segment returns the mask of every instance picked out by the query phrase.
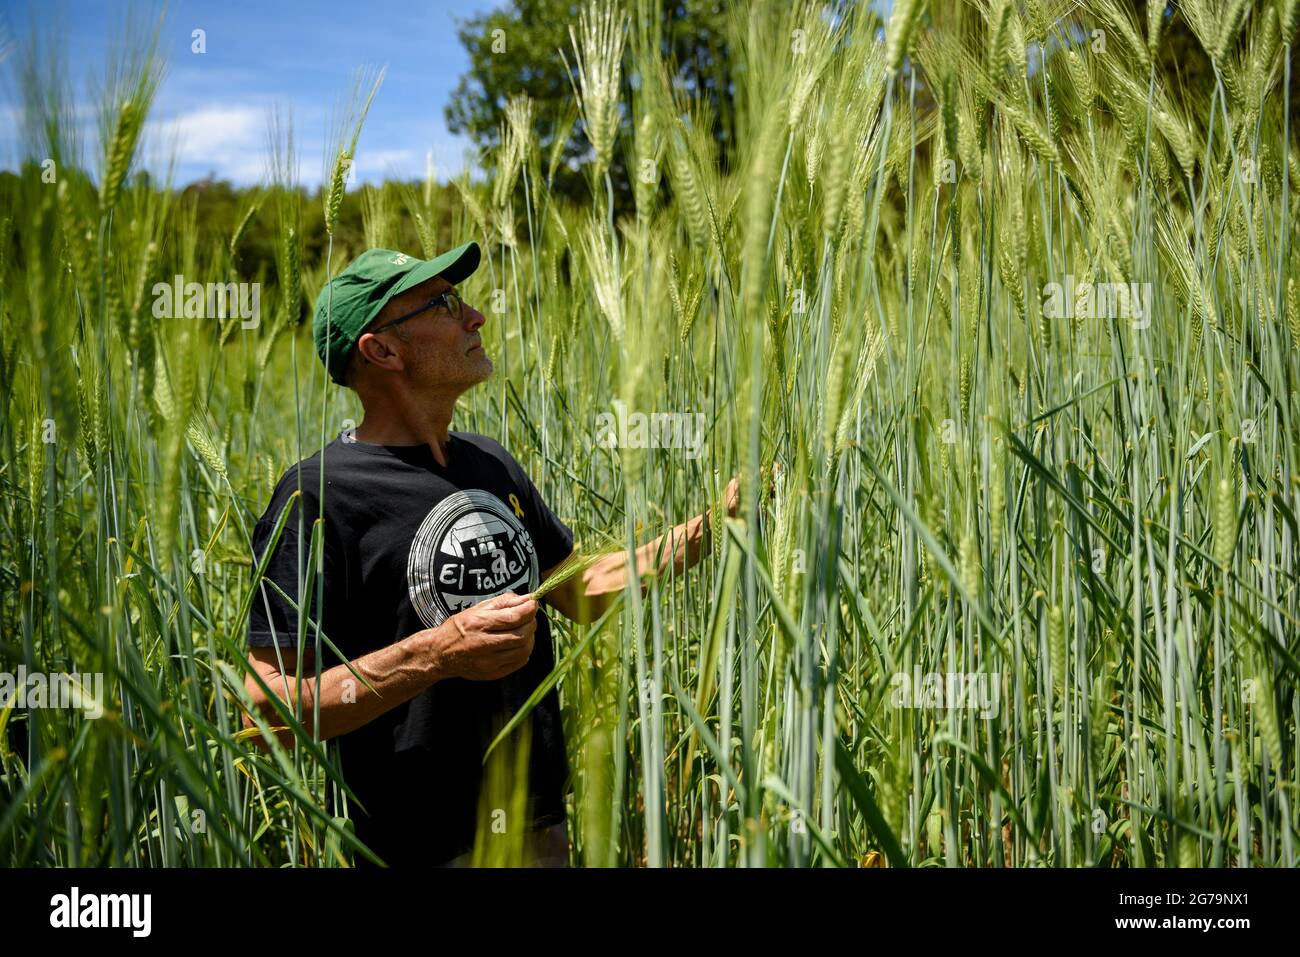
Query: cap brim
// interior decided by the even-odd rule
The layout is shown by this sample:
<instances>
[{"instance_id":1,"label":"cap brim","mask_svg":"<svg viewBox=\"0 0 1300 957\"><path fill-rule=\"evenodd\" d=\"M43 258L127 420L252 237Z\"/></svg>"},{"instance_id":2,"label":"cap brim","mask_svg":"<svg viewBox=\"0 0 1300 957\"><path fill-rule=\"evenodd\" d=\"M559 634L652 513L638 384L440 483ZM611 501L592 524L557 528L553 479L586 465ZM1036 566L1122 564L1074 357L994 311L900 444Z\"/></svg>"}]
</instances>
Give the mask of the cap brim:
<instances>
[{"instance_id":1,"label":"cap brim","mask_svg":"<svg viewBox=\"0 0 1300 957\"><path fill-rule=\"evenodd\" d=\"M414 269L393 288L388 298L408 290L430 279L440 276L453 285L462 281L475 272L480 264L481 252L477 242L471 241L442 254Z\"/></svg>"}]
</instances>

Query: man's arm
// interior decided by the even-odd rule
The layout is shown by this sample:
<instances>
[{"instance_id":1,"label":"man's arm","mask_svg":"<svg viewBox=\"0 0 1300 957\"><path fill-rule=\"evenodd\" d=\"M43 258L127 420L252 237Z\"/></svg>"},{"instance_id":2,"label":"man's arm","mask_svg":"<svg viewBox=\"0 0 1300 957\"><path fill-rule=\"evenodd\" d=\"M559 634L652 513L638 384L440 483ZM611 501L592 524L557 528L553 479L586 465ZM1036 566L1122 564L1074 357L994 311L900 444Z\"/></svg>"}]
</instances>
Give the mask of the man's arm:
<instances>
[{"instance_id":1,"label":"man's arm","mask_svg":"<svg viewBox=\"0 0 1300 957\"><path fill-rule=\"evenodd\" d=\"M310 732L313 725L314 701L320 699L320 739L324 740L360 727L392 708L409 700L440 679L432 632L420 631L385 648L374 651L351 662L352 667L374 687L374 693L358 680L346 666L338 665L322 671L318 693L313 651L305 651L301 687L301 723ZM250 664L272 692L292 706L296 684L296 649L267 647L254 647L249 650ZM283 726L283 721L253 677L248 675L244 686L271 728ZM275 732L282 745L292 747L294 732L287 730ZM243 715L244 728L249 729L257 726L248 712ZM261 735L252 740L266 750L267 744Z\"/></svg>"},{"instance_id":2,"label":"man's arm","mask_svg":"<svg viewBox=\"0 0 1300 957\"><path fill-rule=\"evenodd\" d=\"M627 551L605 553L583 572L548 593L543 599L573 621L587 624L597 619L625 588L628 576ZM694 566L703 557L710 513L706 510L635 550L636 568L643 594L648 586L646 576L665 573L670 566L678 574ZM732 479L724 493L728 516L735 517L739 508L738 479ZM545 570L541 577L543 583L560 565Z\"/></svg>"},{"instance_id":3,"label":"man's arm","mask_svg":"<svg viewBox=\"0 0 1300 957\"><path fill-rule=\"evenodd\" d=\"M427 629L353 660L350 665L376 690L371 691L343 664L322 671L318 688L312 652L305 653L301 686L301 723L310 732L313 726L314 701L319 697L321 741L354 730L412 698L436 682L449 677L463 677L472 680L496 680L525 665L534 645L537 603L508 592L454 615L436 629ZM250 663L270 690L292 706L297 685L295 649L267 647L253 647L249 654ZM272 727L281 726L281 718L251 674L244 681L255 706ZM275 734L286 747L293 743L293 731L285 730ZM257 727L251 715L244 713L244 728ZM269 745L260 734L254 740L265 750Z\"/></svg>"}]
</instances>

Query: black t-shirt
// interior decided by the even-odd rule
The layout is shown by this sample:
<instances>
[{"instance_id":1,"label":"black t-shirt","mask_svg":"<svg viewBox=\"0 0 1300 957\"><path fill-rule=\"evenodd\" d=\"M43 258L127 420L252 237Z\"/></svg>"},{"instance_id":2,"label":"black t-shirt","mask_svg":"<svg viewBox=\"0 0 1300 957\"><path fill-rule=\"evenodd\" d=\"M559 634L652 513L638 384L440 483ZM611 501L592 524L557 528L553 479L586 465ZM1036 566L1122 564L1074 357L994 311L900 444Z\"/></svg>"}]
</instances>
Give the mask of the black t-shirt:
<instances>
[{"instance_id":1,"label":"black t-shirt","mask_svg":"<svg viewBox=\"0 0 1300 957\"><path fill-rule=\"evenodd\" d=\"M325 447L324 509L319 508L321 452L297 464L281 478L253 535L254 552L262 557L285 502L302 490L264 574L297 601L300 521L305 574L313 520L323 514L323 633L349 661L439 623L458 611L506 591L526 594L538 586L541 573L567 558L573 547L572 531L554 515L513 457L494 439L471 433L451 432L444 467L426 446L383 446L337 437ZM344 778L366 808L350 807L358 836L388 863L439 864L471 849L477 821L483 753L506 719L518 709L555 665L547 615L539 608L533 653L525 667L498 681L442 680L366 725L336 738ZM531 827L548 827L565 819L563 796L569 772L561 726L558 694L553 688L532 712L529 784ZM249 645L297 647L297 612L272 587L260 585L250 614ZM322 671L341 662L322 641ZM303 604L316 620L314 587ZM306 647L314 647L314 628L308 624Z\"/></svg>"}]
</instances>

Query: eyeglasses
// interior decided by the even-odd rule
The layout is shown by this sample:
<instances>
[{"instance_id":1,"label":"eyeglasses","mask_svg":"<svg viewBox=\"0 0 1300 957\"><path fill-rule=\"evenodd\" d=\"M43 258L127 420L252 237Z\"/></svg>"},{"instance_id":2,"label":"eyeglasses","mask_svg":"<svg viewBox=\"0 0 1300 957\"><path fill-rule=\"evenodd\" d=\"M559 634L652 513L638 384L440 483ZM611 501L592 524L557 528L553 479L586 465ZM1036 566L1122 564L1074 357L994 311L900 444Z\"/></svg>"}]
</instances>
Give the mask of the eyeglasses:
<instances>
[{"instance_id":1,"label":"eyeglasses","mask_svg":"<svg viewBox=\"0 0 1300 957\"><path fill-rule=\"evenodd\" d=\"M369 330L370 333L377 333L393 327L425 312L431 308L444 308L455 319L459 322L463 315L463 301L455 292L447 291L434 296L425 303L413 311L373 329Z\"/></svg>"}]
</instances>

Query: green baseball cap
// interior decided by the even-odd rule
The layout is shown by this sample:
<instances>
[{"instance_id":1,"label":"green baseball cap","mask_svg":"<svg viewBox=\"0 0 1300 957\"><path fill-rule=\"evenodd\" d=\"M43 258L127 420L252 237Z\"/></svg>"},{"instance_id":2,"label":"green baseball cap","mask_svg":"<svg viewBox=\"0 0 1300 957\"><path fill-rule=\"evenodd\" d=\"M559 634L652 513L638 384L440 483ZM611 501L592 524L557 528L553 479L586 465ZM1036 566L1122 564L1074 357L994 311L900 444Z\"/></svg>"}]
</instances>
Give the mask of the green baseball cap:
<instances>
[{"instance_id":1,"label":"green baseball cap","mask_svg":"<svg viewBox=\"0 0 1300 957\"><path fill-rule=\"evenodd\" d=\"M351 354L360 336L392 298L434 277L441 276L453 285L462 281L476 270L480 262L480 247L472 241L427 260L422 260L400 252L384 249L369 249L361 254L341 272L328 282L317 298L313 321L313 337L318 355L334 381L342 384Z\"/></svg>"}]
</instances>

